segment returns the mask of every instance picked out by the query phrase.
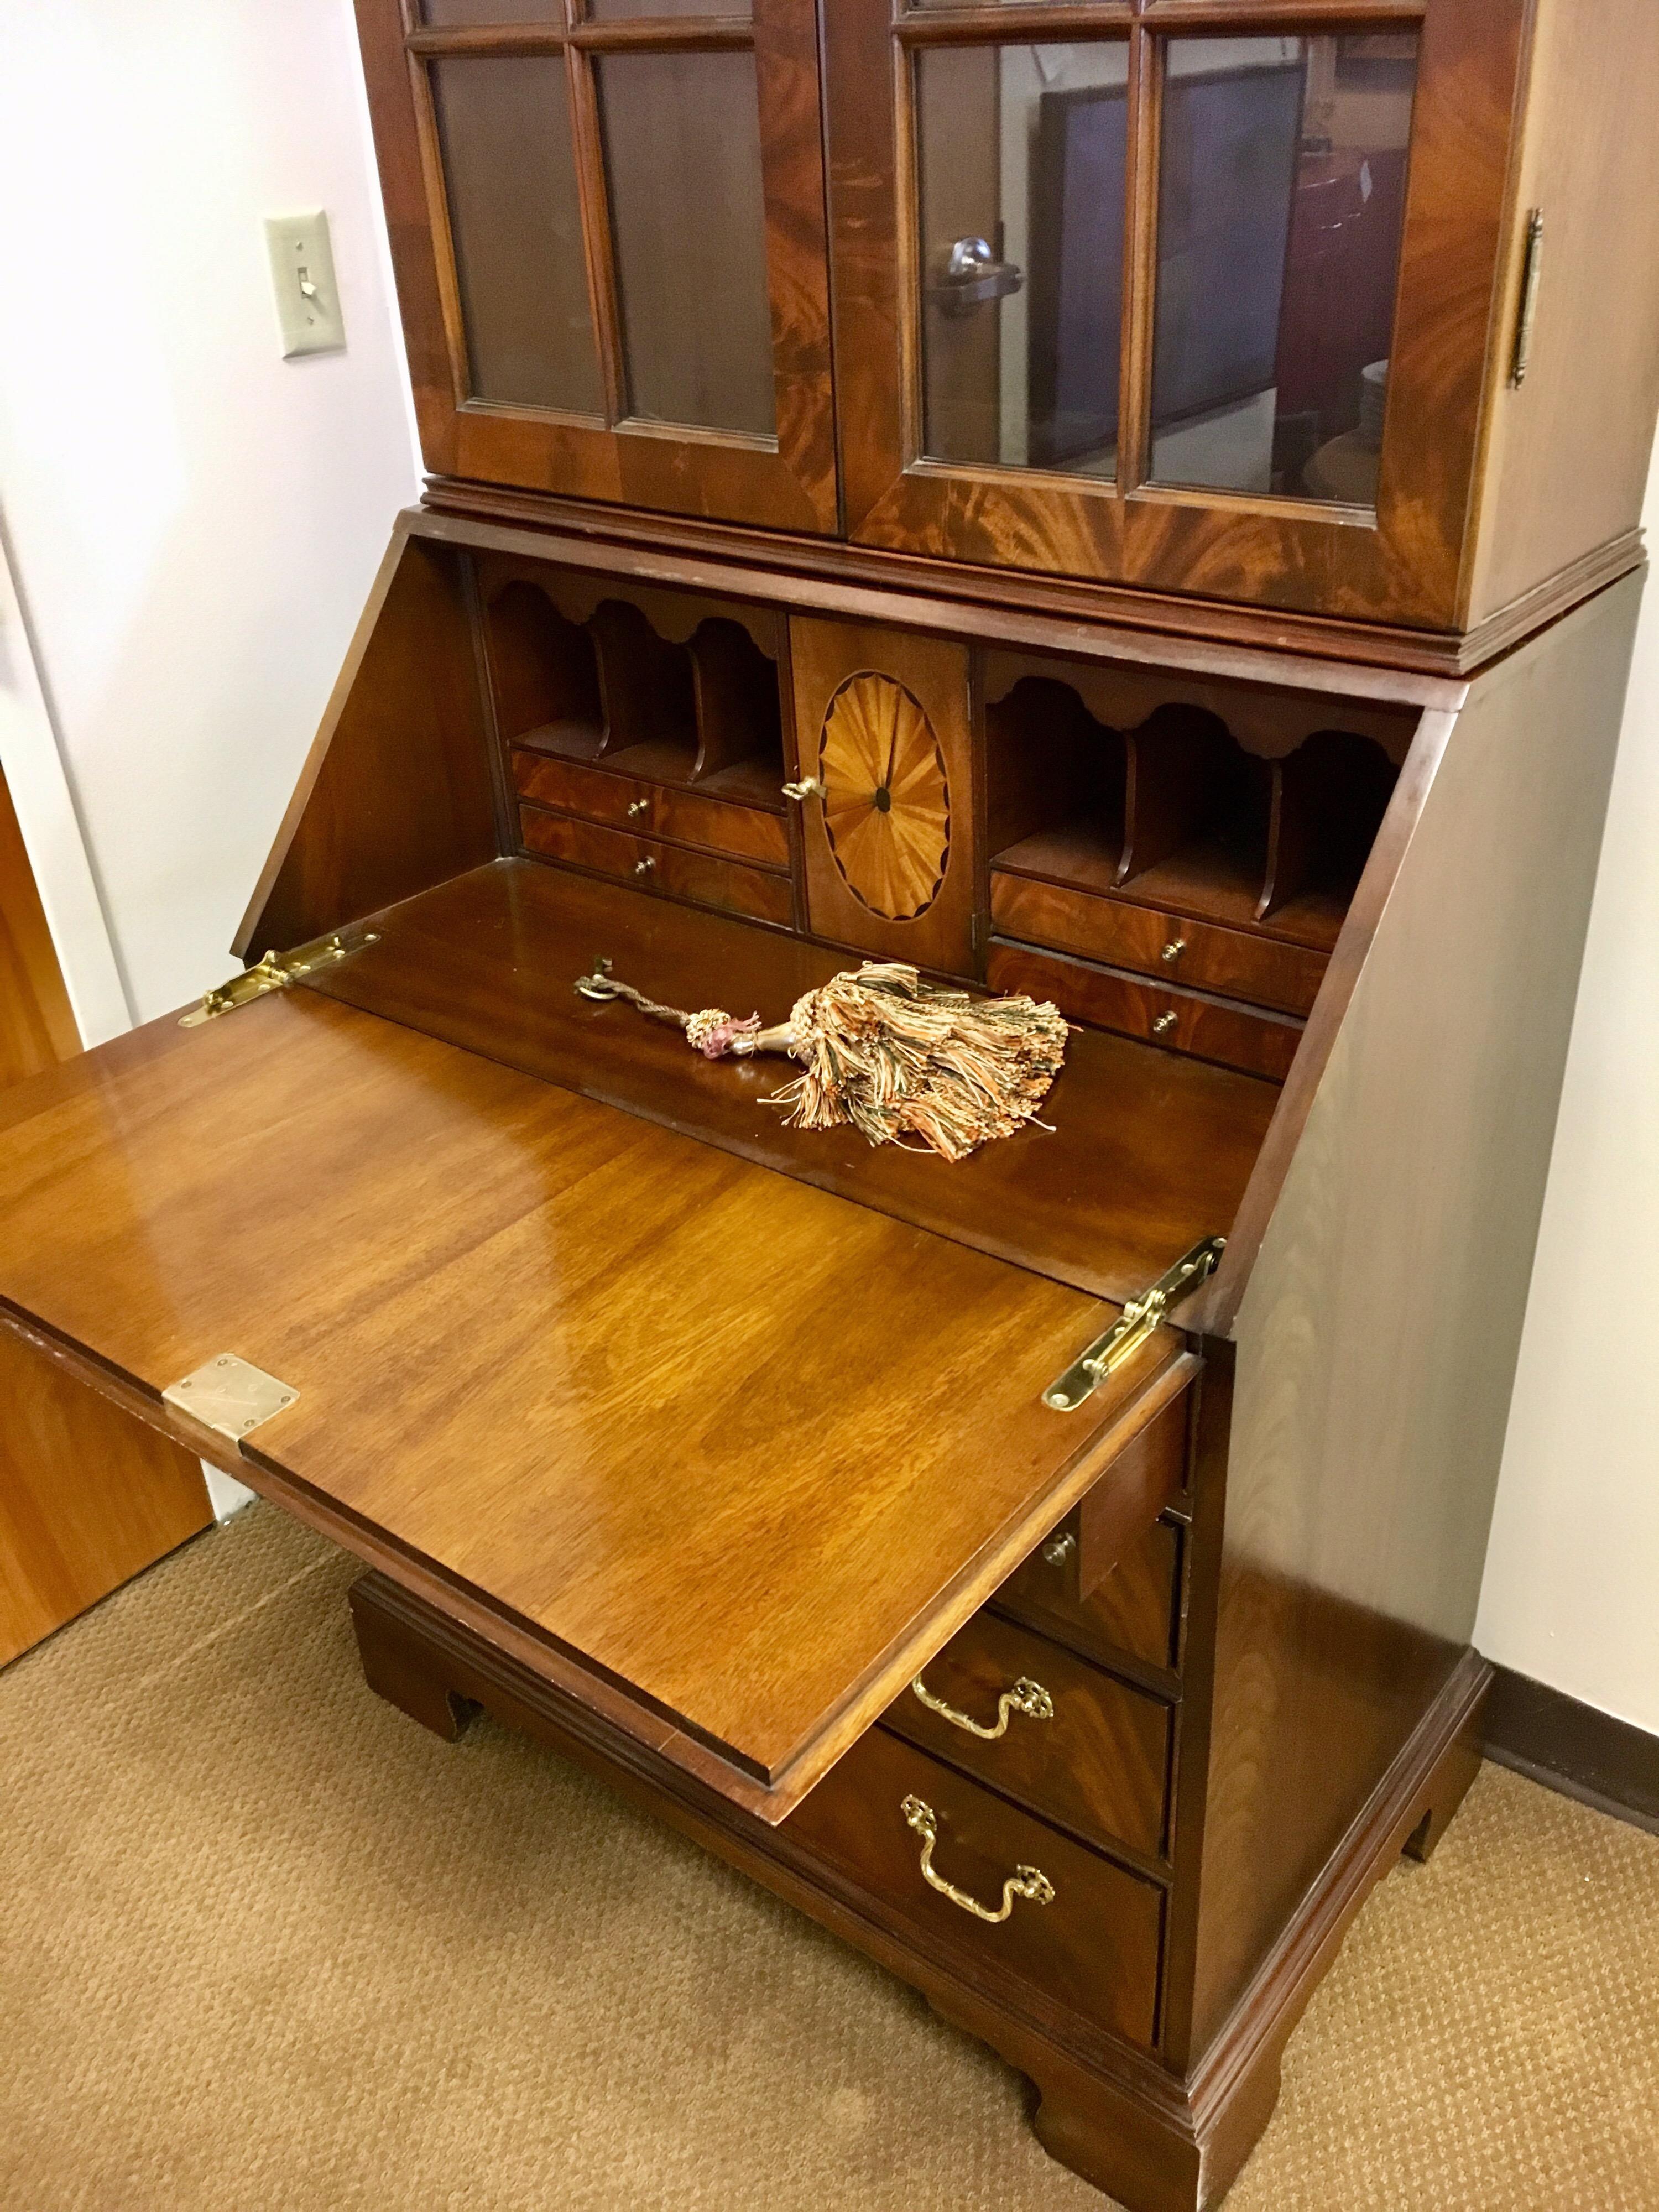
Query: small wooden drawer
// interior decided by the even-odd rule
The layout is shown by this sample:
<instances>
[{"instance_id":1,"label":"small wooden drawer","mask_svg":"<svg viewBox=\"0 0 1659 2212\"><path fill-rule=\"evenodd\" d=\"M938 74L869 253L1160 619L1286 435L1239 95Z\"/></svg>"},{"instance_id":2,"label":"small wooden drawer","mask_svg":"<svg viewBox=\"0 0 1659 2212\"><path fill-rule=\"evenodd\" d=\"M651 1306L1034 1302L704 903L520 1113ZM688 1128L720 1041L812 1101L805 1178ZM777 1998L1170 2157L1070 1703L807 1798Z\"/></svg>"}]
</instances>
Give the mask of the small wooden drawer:
<instances>
[{"instance_id":1,"label":"small wooden drawer","mask_svg":"<svg viewBox=\"0 0 1659 2212\"><path fill-rule=\"evenodd\" d=\"M1310 1011L1328 964L1328 955L1306 947L994 869L990 878L993 926L1004 935L1258 1005L1304 1016Z\"/></svg>"},{"instance_id":2,"label":"small wooden drawer","mask_svg":"<svg viewBox=\"0 0 1659 2212\"><path fill-rule=\"evenodd\" d=\"M560 811L668 841L787 871L790 858L787 823L781 816L671 786L648 783L622 774L517 749L512 755L514 781L520 797Z\"/></svg>"},{"instance_id":3,"label":"small wooden drawer","mask_svg":"<svg viewBox=\"0 0 1659 2212\"><path fill-rule=\"evenodd\" d=\"M1083 2017L1145 2046L1154 2041L1163 1916L1162 1891L1019 1810L879 1727L861 1738L790 1816L784 1832L853 1881L871 1899L878 1917L920 1937L994 1962L999 1974L1036 1989ZM921 1864L927 1853L935 1877L993 1913L1009 1912L993 1924L928 1883ZM1036 1898L1004 1890L1027 1869L1036 1874Z\"/></svg>"},{"instance_id":4,"label":"small wooden drawer","mask_svg":"<svg viewBox=\"0 0 1659 2212\"><path fill-rule=\"evenodd\" d=\"M999 993L1026 993L1039 1000L1052 1000L1068 1018L1277 1081L1287 1074L1304 1032L1304 1024L1288 1016L1249 1010L1223 999L1143 981L1138 977L1061 956L1040 953L995 940L988 963L988 981Z\"/></svg>"},{"instance_id":5,"label":"small wooden drawer","mask_svg":"<svg viewBox=\"0 0 1659 2212\"><path fill-rule=\"evenodd\" d=\"M520 809L526 851L636 883L641 887L785 927L793 923L793 896L790 878L525 805Z\"/></svg>"},{"instance_id":6,"label":"small wooden drawer","mask_svg":"<svg viewBox=\"0 0 1659 2212\"><path fill-rule=\"evenodd\" d=\"M919 1680L927 1701L913 1684L888 1711L884 1723L916 1744L983 1780L1017 1802L1091 1842L1121 1842L1152 1858L1165 1852L1170 1721L1168 1706L1148 1694L1126 1686L1065 1650L1007 1620L981 1612L930 1663Z\"/></svg>"},{"instance_id":7,"label":"small wooden drawer","mask_svg":"<svg viewBox=\"0 0 1659 2212\"><path fill-rule=\"evenodd\" d=\"M1172 1672L1178 1665L1182 1557L1187 1534L1180 1523L1169 1518L1157 1522L1085 1596L1077 1596L1071 1568L1079 1540L1075 1512L1023 1564L995 1595L994 1607L1085 1656L1109 1664L1124 1657Z\"/></svg>"}]
</instances>

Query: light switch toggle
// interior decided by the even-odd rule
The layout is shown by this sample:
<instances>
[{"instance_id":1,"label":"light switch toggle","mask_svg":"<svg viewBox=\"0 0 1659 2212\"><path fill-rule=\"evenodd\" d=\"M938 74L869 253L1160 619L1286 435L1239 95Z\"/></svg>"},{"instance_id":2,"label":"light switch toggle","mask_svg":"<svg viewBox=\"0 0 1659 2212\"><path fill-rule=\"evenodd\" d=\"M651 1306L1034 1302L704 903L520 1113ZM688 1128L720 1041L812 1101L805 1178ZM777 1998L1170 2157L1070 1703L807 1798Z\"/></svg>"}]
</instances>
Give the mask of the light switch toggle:
<instances>
[{"instance_id":1,"label":"light switch toggle","mask_svg":"<svg viewBox=\"0 0 1659 2212\"><path fill-rule=\"evenodd\" d=\"M343 349L346 341L333 265L327 216L321 209L266 220L265 229L285 359Z\"/></svg>"}]
</instances>

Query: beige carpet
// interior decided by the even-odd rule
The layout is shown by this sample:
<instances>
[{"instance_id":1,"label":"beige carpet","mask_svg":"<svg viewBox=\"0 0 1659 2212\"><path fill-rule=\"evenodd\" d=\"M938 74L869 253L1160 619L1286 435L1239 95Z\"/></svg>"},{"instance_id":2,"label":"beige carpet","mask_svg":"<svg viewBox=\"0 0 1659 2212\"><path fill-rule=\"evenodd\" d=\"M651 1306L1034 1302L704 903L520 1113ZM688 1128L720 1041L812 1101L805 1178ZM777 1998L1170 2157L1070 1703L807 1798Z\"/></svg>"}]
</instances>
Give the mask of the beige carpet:
<instances>
[{"instance_id":1,"label":"beige carpet","mask_svg":"<svg viewBox=\"0 0 1659 2212\"><path fill-rule=\"evenodd\" d=\"M0 2203L9 2212L610 2212L615 2207L758 2212L1104 2212L1105 2200L1047 2159L1025 2127L1024 2085L983 2050L938 2023L912 1992L554 1758L488 1723L447 1747L368 1694L356 1673L343 1600L352 1564L263 1505L193 1545L0 1676ZM1372 1899L1290 2049L1279 2112L1229 2203L1232 2211L1603 2211L1659 2205L1659 1841L1489 1767L1430 1868L1401 1869Z\"/></svg>"}]
</instances>

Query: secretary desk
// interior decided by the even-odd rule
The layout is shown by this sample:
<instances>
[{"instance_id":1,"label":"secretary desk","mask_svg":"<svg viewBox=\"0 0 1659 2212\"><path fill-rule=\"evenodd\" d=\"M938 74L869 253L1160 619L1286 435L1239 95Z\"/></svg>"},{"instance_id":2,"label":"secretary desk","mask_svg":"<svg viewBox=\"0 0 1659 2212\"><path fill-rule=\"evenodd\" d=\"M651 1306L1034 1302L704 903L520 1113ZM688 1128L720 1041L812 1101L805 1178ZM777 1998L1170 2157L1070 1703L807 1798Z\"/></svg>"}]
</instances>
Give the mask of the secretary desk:
<instances>
[{"instance_id":1,"label":"secretary desk","mask_svg":"<svg viewBox=\"0 0 1659 2212\"><path fill-rule=\"evenodd\" d=\"M357 0L363 58L428 483L392 542L220 992L0 1099L0 1357L70 1484L76 1408L97 1403L237 1474L366 1563L351 1599L368 1683L446 1737L482 1706L590 1768L881 1962L1030 2078L1043 2144L1134 2212L1216 2204L1272 2112L1285 2042L1370 1886L1435 1844L1476 1767L1486 1666L1469 1645L1642 579L1638 514L1659 397L1659 211L1646 123L1659 82L1659 14L1644 0ZM763 1063L702 1061L676 1033L574 989L599 960L657 1000L782 1020L797 997L866 957L1054 1003L1074 1026L1042 1121L958 1163L785 1124Z\"/></svg>"}]
</instances>

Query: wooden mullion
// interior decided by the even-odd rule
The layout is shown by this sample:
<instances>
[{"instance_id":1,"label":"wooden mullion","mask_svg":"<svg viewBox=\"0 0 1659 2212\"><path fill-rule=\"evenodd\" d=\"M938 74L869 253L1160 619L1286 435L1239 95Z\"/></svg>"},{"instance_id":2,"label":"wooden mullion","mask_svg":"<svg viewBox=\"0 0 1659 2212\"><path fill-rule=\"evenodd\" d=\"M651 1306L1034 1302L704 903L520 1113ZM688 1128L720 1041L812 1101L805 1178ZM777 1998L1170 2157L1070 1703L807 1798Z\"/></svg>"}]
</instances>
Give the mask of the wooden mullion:
<instances>
[{"instance_id":1,"label":"wooden mullion","mask_svg":"<svg viewBox=\"0 0 1659 2212\"><path fill-rule=\"evenodd\" d=\"M1121 36L1136 18L1131 0L1094 0L1094 4L1043 4L1043 0L1024 0L1024 3L1007 12L986 5L908 11L895 27L895 35L902 46L1012 44L1024 46L1048 39L1078 40Z\"/></svg>"},{"instance_id":2,"label":"wooden mullion","mask_svg":"<svg viewBox=\"0 0 1659 2212\"><path fill-rule=\"evenodd\" d=\"M629 413L624 345L594 64L572 39L564 48L579 198L592 317L599 354L607 424L613 427Z\"/></svg>"},{"instance_id":3,"label":"wooden mullion","mask_svg":"<svg viewBox=\"0 0 1659 2212\"><path fill-rule=\"evenodd\" d=\"M1125 254L1116 482L1121 495L1127 495L1144 483L1150 467L1152 392L1154 353L1162 102L1164 73L1158 40L1143 27L1132 33L1129 57Z\"/></svg>"},{"instance_id":4,"label":"wooden mullion","mask_svg":"<svg viewBox=\"0 0 1659 2212\"><path fill-rule=\"evenodd\" d=\"M1306 34L1325 29L1341 33L1420 24L1427 13L1427 0L1147 0L1141 21L1158 31L1212 29L1249 37L1278 33Z\"/></svg>"},{"instance_id":5,"label":"wooden mullion","mask_svg":"<svg viewBox=\"0 0 1659 2212\"><path fill-rule=\"evenodd\" d=\"M410 56L423 58L475 55L522 55L557 53L564 49L568 36L563 25L503 25L447 28L416 28L406 34L405 44Z\"/></svg>"},{"instance_id":6,"label":"wooden mullion","mask_svg":"<svg viewBox=\"0 0 1659 2212\"><path fill-rule=\"evenodd\" d=\"M433 244L436 277L455 404L465 404L472 396L471 362L460 292L430 69L421 56L411 51L407 59L421 171Z\"/></svg>"},{"instance_id":7,"label":"wooden mullion","mask_svg":"<svg viewBox=\"0 0 1659 2212\"><path fill-rule=\"evenodd\" d=\"M921 229L915 66L911 53L896 46L892 57L894 75L895 160L893 182L896 222L896 258L899 304L898 349L902 450L906 465L926 453L926 424Z\"/></svg>"},{"instance_id":8,"label":"wooden mullion","mask_svg":"<svg viewBox=\"0 0 1659 2212\"><path fill-rule=\"evenodd\" d=\"M703 18L645 18L611 23L582 22L573 26L568 34L570 45L597 52L749 51L754 45L753 21L746 18L710 16Z\"/></svg>"}]
</instances>

